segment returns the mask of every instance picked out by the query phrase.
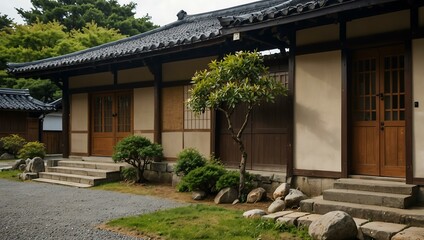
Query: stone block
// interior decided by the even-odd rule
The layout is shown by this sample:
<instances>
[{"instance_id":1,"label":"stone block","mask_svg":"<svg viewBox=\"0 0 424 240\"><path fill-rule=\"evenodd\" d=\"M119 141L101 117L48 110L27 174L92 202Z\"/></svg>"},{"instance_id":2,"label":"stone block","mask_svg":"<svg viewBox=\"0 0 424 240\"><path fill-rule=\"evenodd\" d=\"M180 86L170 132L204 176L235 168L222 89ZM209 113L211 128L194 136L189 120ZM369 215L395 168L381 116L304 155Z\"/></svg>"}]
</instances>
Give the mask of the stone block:
<instances>
[{"instance_id":1,"label":"stone block","mask_svg":"<svg viewBox=\"0 0 424 240\"><path fill-rule=\"evenodd\" d=\"M175 174L172 174L172 187L176 187L178 185L182 178L182 176L179 176Z\"/></svg>"},{"instance_id":2,"label":"stone block","mask_svg":"<svg viewBox=\"0 0 424 240\"><path fill-rule=\"evenodd\" d=\"M364 236L366 236L379 240L389 240L392 238L391 237L405 229L407 226L402 224L398 224L382 222L371 222L363 225L360 228Z\"/></svg>"},{"instance_id":3,"label":"stone block","mask_svg":"<svg viewBox=\"0 0 424 240\"><path fill-rule=\"evenodd\" d=\"M312 222L322 216L318 214L309 214L311 215L302 216L304 217L299 217L297 220L297 224L299 228L309 228L309 226Z\"/></svg>"},{"instance_id":4,"label":"stone block","mask_svg":"<svg viewBox=\"0 0 424 240\"><path fill-rule=\"evenodd\" d=\"M174 172L174 170L175 164L171 164L169 163L168 162L166 171L169 172Z\"/></svg>"},{"instance_id":5,"label":"stone block","mask_svg":"<svg viewBox=\"0 0 424 240\"><path fill-rule=\"evenodd\" d=\"M151 169L150 169L151 171L164 172L164 173L167 172L167 167L168 163L160 162L153 162L149 165L151 165Z\"/></svg>"},{"instance_id":6,"label":"stone block","mask_svg":"<svg viewBox=\"0 0 424 240\"><path fill-rule=\"evenodd\" d=\"M314 200L312 199L305 199L307 200L302 200L300 203L300 210L303 212L308 212L312 213L314 209L313 206L314 208Z\"/></svg>"},{"instance_id":7,"label":"stone block","mask_svg":"<svg viewBox=\"0 0 424 240\"><path fill-rule=\"evenodd\" d=\"M286 215L293 213L293 211L282 211L278 212L270 214L263 216L261 217L264 219L275 220Z\"/></svg>"},{"instance_id":8,"label":"stone block","mask_svg":"<svg viewBox=\"0 0 424 240\"><path fill-rule=\"evenodd\" d=\"M278 184L280 184L286 182L286 175L278 174L274 174L271 180L274 182L278 182Z\"/></svg>"},{"instance_id":9,"label":"stone block","mask_svg":"<svg viewBox=\"0 0 424 240\"><path fill-rule=\"evenodd\" d=\"M54 159L48 159L47 162L47 167L54 167L58 166L58 164L60 160Z\"/></svg>"},{"instance_id":10,"label":"stone block","mask_svg":"<svg viewBox=\"0 0 424 240\"><path fill-rule=\"evenodd\" d=\"M415 227L411 227L406 229L394 235L391 240L424 240L424 228Z\"/></svg>"},{"instance_id":11,"label":"stone block","mask_svg":"<svg viewBox=\"0 0 424 240\"><path fill-rule=\"evenodd\" d=\"M277 219L277 222L286 224L292 226L297 226L298 224L297 219L304 216L310 215L309 213L299 212L295 212L284 216Z\"/></svg>"}]
</instances>

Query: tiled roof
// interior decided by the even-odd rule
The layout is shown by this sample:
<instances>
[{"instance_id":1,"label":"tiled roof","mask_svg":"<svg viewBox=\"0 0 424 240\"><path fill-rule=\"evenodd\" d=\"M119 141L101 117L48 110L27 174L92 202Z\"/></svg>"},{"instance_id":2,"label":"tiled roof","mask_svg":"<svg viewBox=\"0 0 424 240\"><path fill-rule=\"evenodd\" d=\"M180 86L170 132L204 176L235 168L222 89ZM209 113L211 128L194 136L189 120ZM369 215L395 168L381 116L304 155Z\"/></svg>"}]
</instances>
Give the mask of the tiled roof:
<instances>
[{"instance_id":1,"label":"tiled roof","mask_svg":"<svg viewBox=\"0 0 424 240\"><path fill-rule=\"evenodd\" d=\"M0 110L7 110L30 111L40 112L47 111L53 111L54 109L53 105L44 103L30 96L28 89L0 89Z\"/></svg>"},{"instance_id":2,"label":"tiled roof","mask_svg":"<svg viewBox=\"0 0 424 240\"><path fill-rule=\"evenodd\" d=\"M352 0L285 0L275 4L274 6L247 14L228 16L219 17L219 20L222 27L227 28L245 25L281 18L288 17L294 15L301 14L309 11L313 11L331 5L341 4L344 2L354 1Z\"/></svg>"},{"instance_id":3,"label":"tiled roof","mask_svg":"<svg viewBox=\"0 0 424 240\"><path fill-rule=\"evenodd\" d=\"M69 54L37 61L25 63L8 63L8 72L14 74L57 68L58 67L73 66L88 63L93 63L106 60L135 55L139 55L155 51L210 40L221 36L220 32L221 26L217 17L247 14L268 8L280 2L285 2L281 0L265 0L221 10L201 14L191 15L186 15L185 11L180 11L178 15L179 20L159 28L124 39L102 45L92 48Z\"/></svg>"}]
</instances>

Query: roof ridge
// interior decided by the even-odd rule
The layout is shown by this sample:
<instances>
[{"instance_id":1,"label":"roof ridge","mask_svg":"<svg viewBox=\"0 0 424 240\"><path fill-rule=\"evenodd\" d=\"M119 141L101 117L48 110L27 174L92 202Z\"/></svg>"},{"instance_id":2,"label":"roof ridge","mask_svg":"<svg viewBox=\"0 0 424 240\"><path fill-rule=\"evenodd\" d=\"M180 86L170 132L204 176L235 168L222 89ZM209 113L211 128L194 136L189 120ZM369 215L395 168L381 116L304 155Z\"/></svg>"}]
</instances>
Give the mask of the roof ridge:
<instances>
[{"instance_id":1,"label":"roof ridge","mask_svg":"<svg viewBox=\"0 0 424 240\"><path fill-rule=\"evenodd\" d=\"M29 90L30 89L18 89L4 88L0 88L0 94L5 94L22 95L30 95Z\"/></svg>"}]
</instances>

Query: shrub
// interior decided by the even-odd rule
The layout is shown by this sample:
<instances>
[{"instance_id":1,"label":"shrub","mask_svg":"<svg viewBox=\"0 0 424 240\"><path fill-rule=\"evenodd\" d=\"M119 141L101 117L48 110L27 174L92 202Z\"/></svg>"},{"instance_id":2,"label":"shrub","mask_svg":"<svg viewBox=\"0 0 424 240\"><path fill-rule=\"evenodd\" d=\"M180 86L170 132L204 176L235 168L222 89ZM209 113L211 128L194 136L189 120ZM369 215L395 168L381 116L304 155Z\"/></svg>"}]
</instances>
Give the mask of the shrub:
<instances>
[{"instance_id":1,"label":"shrub","mask_svg":"<svg viewBox=\"0 0 424 240\"><path fill-rule=\"evenodd\" d=\"M137 169L133 167L126 167L121 169L121 175L124 181L131 182L135 182L137 179Z\"/></svg>"},{"instance_id":2,"label":"shrub","mask_svg":"<svg viewBox=\"0 0 424 240\"><path fill-rule=\"evenodd\" d=\"M238 189L239 185L240 173L236 171L227 171L226 173L219 178L216 184L216 188L218 191L225 188L230 187L234 187L232 188ZM253 189L253 176L248 173L246 173L245 182L245 190L242 192L245 193L251 192L249 191Z\"/></svg>"},{"instance_id":3,"label":"shrub","mask_svg":"<svg viewBox=\"0 0 424 240\"><path fill-rule=\"evenodd\" d=\"M151 141L145 137L139 136L128 136L117 143L115 147L113 156L112 157L115 162L125 162L131 165L136 168L137 172L137 176L136 181L139 183L147 181L144 177L144 171L146 168L147 164L151 163L155 158L159 158L163 157L163 150L161 145L149 142Z\"/></svg>"},{"instance_id":4,"label":"shrub","mask_svg":"<svg viewBox=\"0 0 424 240\"><path fill-rule=\"evenodd\" d=\"M17 134L14 134L7 136L0 139L1 144L5 152L6 152L15 156L17 156L18 153L21 148L26 144L26 140L18 135Z\"/></svg>"},{"instance_id":5,"label":"shrub","mask_svg":"<svg viewBox=\"0 0 424 240\"><path fill-rule=\"evenodd\" d=\"M33 142L30 142L26 143L20 151L18 157L22 159L32 158L37 157L44 158L46 154L45 148L44 144L37 141Z\"/></svg>"},{"instance_id":6,"label":"shrub","mask_svg":"<svg viewBox=\"0 0 424 240\"><path fill-rule=\"evenodd\" d=\"M188 148L183 150L178 154L177 159L178 159L176 164L174 170L177 175L186 175L193 170L197 168L202 167L206 164L206 160L196 149L190 148Z\"/></svg>"},{"instance_id":7,"label":"shrub","mask_svg":"<svg viewBox=\"0 0 424 240\"><path fill-rule=\"evenodd\" d=\"M189 191L200 190L204 191L207 193L213 193L217 192L216 183L218 180L226 171L223 166L214 164L208 164L204 166L193 170L183 177L181 184L180 182L180 186L186 185Z\"/></svg>"}]
</instances>

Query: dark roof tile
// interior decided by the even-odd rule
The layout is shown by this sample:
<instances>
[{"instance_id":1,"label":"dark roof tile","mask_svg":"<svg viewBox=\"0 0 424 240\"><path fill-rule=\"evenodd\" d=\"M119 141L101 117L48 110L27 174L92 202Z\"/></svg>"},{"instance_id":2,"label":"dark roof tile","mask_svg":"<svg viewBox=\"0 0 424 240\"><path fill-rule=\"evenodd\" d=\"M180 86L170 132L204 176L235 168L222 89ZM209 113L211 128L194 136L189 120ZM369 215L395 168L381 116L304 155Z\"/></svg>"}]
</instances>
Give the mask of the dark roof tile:
<instances>
[{"instance_id":1,"label":"dark roof tile","mask_svg":"<svg viewBox=\"0 0 424 240\"><path fill-rule=\"evenodd\" d=\"M41 112L48 111L55 111L54 105L50 104L44 103L30 96L28 89L0 89L0 110L6 110L29 111Z\"/></svg>"}]
</instances>

